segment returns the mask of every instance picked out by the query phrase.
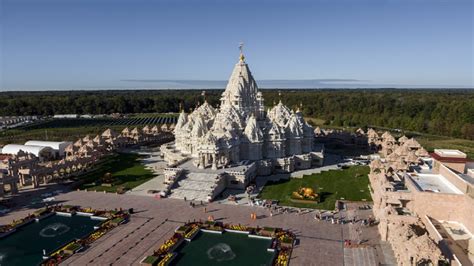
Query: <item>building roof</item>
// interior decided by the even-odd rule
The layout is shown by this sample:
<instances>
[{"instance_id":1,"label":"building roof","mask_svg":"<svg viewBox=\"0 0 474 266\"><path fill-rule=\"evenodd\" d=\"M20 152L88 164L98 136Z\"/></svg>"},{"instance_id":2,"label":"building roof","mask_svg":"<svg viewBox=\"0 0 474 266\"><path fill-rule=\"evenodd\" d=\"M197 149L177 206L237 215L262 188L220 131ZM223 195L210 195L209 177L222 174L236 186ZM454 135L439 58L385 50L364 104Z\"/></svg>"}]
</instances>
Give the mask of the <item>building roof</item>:
<instances>
[{"instance_id":1,"label":"building roof","mask_svg":"<svg viewBox=\"0 0 474 266\"><path fill-rule=\"evenodd\" d=\"M31 146L29 145L36 146L42 146L49 147L56 150L60 150L60 147L64 148L73 142L68 142L64 141L60 142L50 141L32 140L26 141L24 145Z\"/></svg>"},{"instance_id":2,"label":"building roof","mask_svg":"<svg viewBox=\"0 0 474 266\"><path fill-rule=\"evenodd\" d=\"M467 155L464 153L458 150L452 149L435 149L434 152L435 153L438 155L442 157L451 158L467 158Z\"/></svg>"},{"instance_id":3,"label":"building roof","mask_svg":"<svg viewBox=\"0 0 474 266\"><path fill-rule=\"evenodd\" d=\"M30 153L36 155L34 156L40 157L40 153L44 152L45 151L49 151L53 150L50 147L33 145L29 145L11 144L6 144L2 149L2 153L6 154L10 154L17 155L20 150L26 153Z\"/></svg>"},{"instance_id":4,"label":"building roof","mask_svg":"<svg viewBox=\"0 0 474 266\"><path fill-rule=\"evenodd\" d=\"M455 163L465 163L469 160L467 158L451 157L447 157L441 156L438 154L434 152L429 154L431 155L430 156L435 159L442 162Z\"/></svg>"}]
</instances>

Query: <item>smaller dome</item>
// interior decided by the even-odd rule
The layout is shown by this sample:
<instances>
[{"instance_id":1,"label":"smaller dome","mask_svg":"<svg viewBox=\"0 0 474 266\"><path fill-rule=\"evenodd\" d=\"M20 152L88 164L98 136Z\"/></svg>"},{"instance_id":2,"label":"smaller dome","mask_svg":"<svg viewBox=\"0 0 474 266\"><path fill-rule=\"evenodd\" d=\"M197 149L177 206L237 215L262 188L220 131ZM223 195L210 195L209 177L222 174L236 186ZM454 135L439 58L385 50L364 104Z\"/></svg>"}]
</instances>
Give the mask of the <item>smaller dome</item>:
<instances>
[{"instance_id":1,"label":"smaller dome","mask_svg":"<svg viewBox=\"0 0 474 266\"><path fill-rule=\"evenodd\" d=\"M181 129L188 121L188 115L183 111L182 111L179 116L175 127L175 131L177 131Z\"/></svg>"},{"instance_id":2,"label":"smaller dome","mask_svg":"<svg viewBox=\"0 0 474 266\"><path fill-rule=\"evenodd\" d=\"M373 128L369 128L367 132L368 137L371 138L377 138L379 137L377 133Z\"/></svg>"},{"instance_id":3,"label":"smaller dome","mask_svg":"<svg viewBox=\"0 0 474 266\"><path fill-rule=\"evenodd\" d=\"M80 147L84 145L84 143L82 139L82 138L78 139L74 144L75 147Z\"/></svg>"},{"instance_id":4,"label":"smaller dome","mask_svg":"<svg viewBox=\"0 0 474 266\"><path fill-rule=\"evenodd\" d=\"M280 140L284 140L285 138L284 130L281 128L279 126L276 122L272 121L269 123L267 134L268 139L271 141Z\"/></svg>"},{"instance_id":5,"label":"smaller dome","mask_svg":"<svg viewBox=\"0 0 474 266\"><path fill-rule=\"evenodd\" d=\"M214 119L214 118L217 113L217 112L214 107L213 107L206 101L198 107L192 114L193 115L201 115L204 120L207 121Z\"/></svg>"},{"instance_id":6,"label":"smaller dome","mask_svg":"<svg viewBox=\"0 0 474 266\"><path fill-rule=\"evenodd\" d=\"M405 146L411 149L415 148L419 148L422 146L413 138L411 138L407 140L404 144L404 146Z\"/></svg>"},{"instance_id":7,"label":"smaller dome","mask_svg":"<svg viewBox=\"0 0 474 266\"><path fill-rule=\"evenodd\" d=\"M111 129L109 128L103 132L101 136L105 138L114 138L118 136L118 134L114 131Z\"/></svg>"},{"instance_id":8,"label":"smaller dome","mask_svg":"<svg viewBox=\"0 0 474 266\"><path fill-rule=\"evenodd\" d=\"M208 131L206 135L203 137L202 142L203 144L208 145L216 145L218 141L218 139L213 135L211 131Z\"/></svg>"},{"instance_id":9,"label":"smaller dome","mask_svg":"<svg viewBox=\"0 0 474 266\"><path fill-rule=\"evenodd\" d=\"M286 125L287 137L290 138L298 138L303 136L303 131L302 127L301 127L296 115L293 113L290 118Z\"/></svg>"},{"instance_id":10,"label":"smaller dome","mask_svg":"<svg viewBox=\"0 0 474 266\"><path fill-rule=\"evenodd\" d=\"M284 126L290 118L291 114L290 108L286 107L281 101L271 109L268 113L268 117L273 120L277 122L280 126Z\"/></svg>"},{"instance_id":11,"label":"smaller dome","mask_svg":"<svg viewBox=\"0 0 474 266\"><path fill-rule=\"evenodd\" d=\"M406 142L408 139L404 134L403 136L401 136L398 140L398 142L402 144Z\"/></svg>"},{"instance_id":12,"label":"smaller dome","mask_svg":"<svg viewBox=\"0 0 474 266\"><path fill-rule=\"evenodd\" d=\"M244 132L245 135L250 142L262 142L263 140L263 134L260 128L258 127L256 119L252 114L247 121L247 124L245 129Z\"/></svg>"},{"instance_id":13,"label":"smaller dome","mask_svg":"<svg viewBox=\"0 0 474 266\"><path fill-rule=\"evenodd\" d=\"M195 137L200 137L204 136L207 132L207 128L205 125L205 123L201 115L198 115L196 118L195 122L192 129L191 135Z\"/></svg>"}]
</instances>

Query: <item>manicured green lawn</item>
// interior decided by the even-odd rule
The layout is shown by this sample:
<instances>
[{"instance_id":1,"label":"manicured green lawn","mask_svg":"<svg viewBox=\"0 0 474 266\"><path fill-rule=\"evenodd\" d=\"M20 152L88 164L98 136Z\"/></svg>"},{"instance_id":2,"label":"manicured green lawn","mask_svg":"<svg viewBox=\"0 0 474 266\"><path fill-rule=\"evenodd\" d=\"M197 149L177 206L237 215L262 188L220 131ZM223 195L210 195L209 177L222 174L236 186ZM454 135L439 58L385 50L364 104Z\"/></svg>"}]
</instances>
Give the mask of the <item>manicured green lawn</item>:
<instances>
[{"instance_id":1,"label":"manicured green lawn","mask_svg":"<svg viewBox=\"0 0 474 266\"><path fill-rule=\"evenodd\" d=\"M353 166L347 169L327 171L317 174L277 182L267 183L258 197L266 199L278 200L280 205L287 206L322 209L330 210L334 209L336 200L343 198L347 200L356 201L366 200L371 201L370 193L368 189L369 181L368 176L369 170L369 166ZM293 191L297 191L301 187L308 187L313 188L315 192L321 196L321 202L317 203L300 203L291 201L291 195Z\"/></svg>"},{"instance_id":2,"label":"manicured green lawn","mask_svg":"<svg viewBox=\"0 0 474 266\"><path fill-rule=\"evenodd\" d=\"M81 177L78 179L85 179L86 183L81 186L81 189L95 190L99 191L116 192L118 187L122 186L129 190L149 180L155 176L152 171L148 169L139 161L140 155L129 153L120 153L107 158L104 162L100 164L96 170ZM111 173L114 180L113 186L109 187L100 185L100 179L107 173Z\"/></svg>"}]
</instances>

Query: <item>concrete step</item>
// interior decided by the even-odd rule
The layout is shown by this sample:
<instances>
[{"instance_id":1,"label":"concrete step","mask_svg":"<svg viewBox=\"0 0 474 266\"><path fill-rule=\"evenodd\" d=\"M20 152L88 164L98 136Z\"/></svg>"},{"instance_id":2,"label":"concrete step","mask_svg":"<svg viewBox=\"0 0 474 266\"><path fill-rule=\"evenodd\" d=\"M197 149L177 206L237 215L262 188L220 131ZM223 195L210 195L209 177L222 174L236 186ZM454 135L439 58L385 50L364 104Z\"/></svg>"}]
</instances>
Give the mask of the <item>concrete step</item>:
<instances>
[{"instance_id":1,"label":"concrete step","mask_svg":"<svg viewBox=\"0 0 474 266\"><path fill-rule=\"evenodd\" d=\"M170 196L170 198L181 199L193 200L198 201L207 201L209 195L211 195L215 188L218 180L218 176L214 174L198 173L190 173L185 175L182 179L177 182L177 187L172 189Z\"/></svg>"},{"instance_id":2,"label":"concrete step","mask_svg":"<svg viewBox=\"0 0 474 266\"><path fill-rule=\"evenodd\" d=\"M377 264L376 253L374 248L370 247L361 247L357 248L344 248L344 265L345 265L352 266L350 265L359 266L376 266Z\"/></svg>"}]
</instances>

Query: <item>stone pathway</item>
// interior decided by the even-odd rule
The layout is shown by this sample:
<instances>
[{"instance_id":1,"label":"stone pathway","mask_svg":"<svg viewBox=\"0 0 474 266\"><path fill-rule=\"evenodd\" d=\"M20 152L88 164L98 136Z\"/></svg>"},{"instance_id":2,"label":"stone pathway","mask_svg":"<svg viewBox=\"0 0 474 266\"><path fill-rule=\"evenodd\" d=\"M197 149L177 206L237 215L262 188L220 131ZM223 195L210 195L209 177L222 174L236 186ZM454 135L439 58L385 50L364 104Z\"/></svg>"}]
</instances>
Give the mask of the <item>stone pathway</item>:
<instances>
[{"instance_id":1,"label":"stone pathway","mask_svg":"<svg viewBox=\"0 0 474 266\"><path fill-rule=\"evenodd\" d=\"M165 188L164 181L163 169L167 167L166 162L162 159L158 150L141 150L139 151L130 151L135 152L142 155L146 155L150 157L141 160L142 163L148 168L154 172L157 176L146 182L138 186L127 192L127 194L137 195L144 196L149 196L153 197L157 194L151 194L147 192L150 190L162 191Z\"/></svg>"}]
</instances>

